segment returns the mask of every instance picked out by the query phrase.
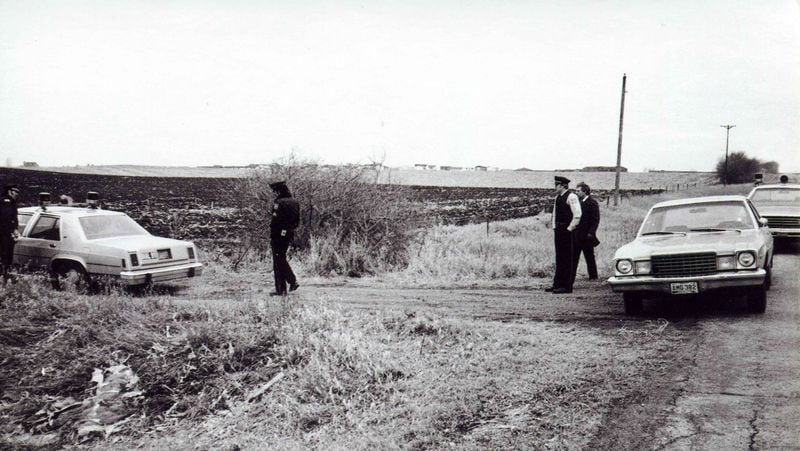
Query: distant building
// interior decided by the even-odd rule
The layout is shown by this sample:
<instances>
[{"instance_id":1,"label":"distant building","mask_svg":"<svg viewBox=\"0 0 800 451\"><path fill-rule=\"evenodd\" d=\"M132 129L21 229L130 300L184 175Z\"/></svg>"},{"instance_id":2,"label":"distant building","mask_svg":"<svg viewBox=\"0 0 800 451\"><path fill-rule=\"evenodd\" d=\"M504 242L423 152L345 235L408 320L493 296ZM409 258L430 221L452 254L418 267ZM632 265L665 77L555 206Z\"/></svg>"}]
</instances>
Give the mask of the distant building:
<instances>
[{"instance_id":1,"label":"distant building","mask_svg":"<svg viewBox=\"0 0 800 451\"><path fill-rule=\"evenodd\" d=\"M589 166L581 169L582 172L616 172L616 166ZM626 172L629 170L624 167L620 167L620 172Z\"/></svg>"},{"instance_id":2,"label":"distant building","mask_svg":"<svg viewBox=\"0 0 800 451\"><path fill-rule=\"evenodd\" d=\"M485 166L477 165L479 166L475 166L474 169L476 171L487 171L489 167Z\"/></svg>"},{"instance_id":3,"label":"distant building","mask_svg":"<svg viewBox=\"0 0 800 451\"><path fill-rule=\"evenodd\" d=\"M414 167L414 169L419 170L433 170L437 169L436 165L420 164L415 164Z\"/></svg>"},{"instance_id":4,"label":"distant building","mask_svg":"<svg viewBox=\"0 0 800 451\"><path fill-rule=\"evenodd\" d=\"M446 171L450 171L463 170L463 167L451 166L440 166L440 170Z\"/></svg>"},{"instance_id":5,"label":"distant building","mask_svg":"<svg viewBox=\"0 0 800 451\"><path fill-rule=\"evenodd\" d=\"M34 168L39 167L38 163L36 162L28 161L24 161L22 167L27 168Z\"/></svg>"}]
</instances>

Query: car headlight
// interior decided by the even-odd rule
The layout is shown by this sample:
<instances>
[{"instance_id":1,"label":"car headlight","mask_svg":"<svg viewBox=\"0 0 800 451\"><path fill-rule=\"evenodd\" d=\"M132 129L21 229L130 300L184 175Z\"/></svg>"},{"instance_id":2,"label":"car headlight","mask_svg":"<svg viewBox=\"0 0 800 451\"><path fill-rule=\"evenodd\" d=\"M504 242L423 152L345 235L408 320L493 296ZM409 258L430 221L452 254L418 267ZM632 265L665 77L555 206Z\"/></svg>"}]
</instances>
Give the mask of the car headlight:
<instances>
[{"instance_id":1,"label":"car headlight","mask_svg":"<svg viewBox=\"0 0 800 451\"><path fill-rule=\"evenodd\" d=\"M728 256L717 256L717 270L723 271L726 270L731 270L735 269L735 264L736 266L734 255Z\"/></svg>"},{"instance_id":2,"label":"car headlight","mask_svg":"<svg viewBox=\"0 0 800 451\"><path fill-rule=\"evenodd\" d=\"M636 261L635 264L635 273L638 274L650 274L651 272L651 262L649 261Z\"/></svg>"},{"instance_id":3,"label":"car headlight","mask_svg":"<svg viewBox=\"0 0 800 451\"><path fill-rule=\"evenodd\" d=\"M754 253L750 251L745 251L738 254L737 260L739 265L743 267L749 267L754 265L756 261L756 257Z\"/></svg>"},{"instance_id":4,"label":"car headlight","mask_svg":"<svg viewBox=\"0 0 800 451\"><path fill-rule=\"evenodd\" d=\"M616 266L616 270L622 274L626 274L630 273L633 267L631 260L625 259L621 259L617 261Z\"/></svg>"}]
</instances>

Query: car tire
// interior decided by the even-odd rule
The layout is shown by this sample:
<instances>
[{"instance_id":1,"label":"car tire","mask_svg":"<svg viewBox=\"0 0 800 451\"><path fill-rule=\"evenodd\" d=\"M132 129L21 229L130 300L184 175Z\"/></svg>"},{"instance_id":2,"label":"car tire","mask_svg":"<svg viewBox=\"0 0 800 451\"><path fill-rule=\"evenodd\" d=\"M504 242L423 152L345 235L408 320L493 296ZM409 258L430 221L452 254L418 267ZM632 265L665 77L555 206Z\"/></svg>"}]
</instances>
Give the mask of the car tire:
<instances>
[{"instance_id":1,"label":"car tire","mask_svg":"<svg viewBox=\"0 0 800 451\"><path fill-rule=\"evenodd\" d=\"M625 292L627 293L623 293L623 299L624 303L625 313L629 315L639 315L643 313L643 300L641 295L637 293Z\"/></svg>"},{"instance_id":2,"label":"car tire","mask_svg":"<svg viewBox=\"0 0 800 451\"><path fill-rule=\"evenodd\" d=\"M764 283L764 287L766 291L770 290L772 282L772 274L771 265L765 267L766 274Z\"/></svg>"},{"instance_id":3,"label":"car tire","mask_svg":"<svg viewBox=\"0 0 800 451\"><path fill-rule=\"evenodd\" d=\"M766 308L767 298L767 294L766 281L765 284L762 286L750 289L747 295L747 299L748 311L752 313L760 314L765 312Z\"/></svg>"},{"instance_id":4,"label":"car tire","mask_svg":"<svg viewBox=\"0 0 800 451\"><path fill-rule=\"evenodd\" d=\"M84 291L91 286L91 280L83 267L77 263L68 262L57 264L54 268L55 277L54 284L54 288L59 289L65 289L65 283L73 284L77 292L78 291Z\"/></svg>"}]
</instances>

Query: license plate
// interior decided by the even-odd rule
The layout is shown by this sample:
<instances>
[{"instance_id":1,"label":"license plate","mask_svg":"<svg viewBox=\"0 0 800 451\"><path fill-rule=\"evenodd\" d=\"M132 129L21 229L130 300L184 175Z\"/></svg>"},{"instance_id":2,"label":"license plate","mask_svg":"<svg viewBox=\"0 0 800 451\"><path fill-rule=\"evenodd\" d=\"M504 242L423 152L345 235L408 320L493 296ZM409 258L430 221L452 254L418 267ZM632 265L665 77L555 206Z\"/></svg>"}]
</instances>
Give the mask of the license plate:
<instances>
[{"instance_id":1,"label":"license plate","mask_svg":"<svg viewBox=\"0 0 800 451\"><path fill-rule=\"evenodd\" d=\"M671 283L671 293L680 295L681 294L689 294L698 293L698 286L697 282L679 282L677 283Z\"/></svg>"},{"instance_id":2,"label":"license plate","mask_svg":"<svg viewBox=\"0 0 800 451\"><path fill-rule=\"evenodd\" d=\"M163 260L170 259L172 258L170 249L160 249L162 250L158 250L158 256L159 260Z\"/></svg>"}]
</instances>

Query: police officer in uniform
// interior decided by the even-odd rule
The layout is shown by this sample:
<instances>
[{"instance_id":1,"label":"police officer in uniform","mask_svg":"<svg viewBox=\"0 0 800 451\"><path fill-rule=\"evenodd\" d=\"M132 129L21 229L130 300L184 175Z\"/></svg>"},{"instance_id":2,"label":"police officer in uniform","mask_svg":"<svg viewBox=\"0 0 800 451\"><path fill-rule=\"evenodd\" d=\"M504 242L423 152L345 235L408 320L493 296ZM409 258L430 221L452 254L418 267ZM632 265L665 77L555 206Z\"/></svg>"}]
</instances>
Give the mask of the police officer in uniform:
<instances>
[{"instance_id":1,"label":"police officer in uniform","mask_svg":"<svg viewBox=\"0 0 800 451\"><path fill-rule=\"evenodd\" d=\"M554 231L556 266L553 285L544 290L557 294L562 293L572 293L574 274L573 266L574 262L574 252L576 251L575 232L582 214L580 202L576 194L569 189L570 180L564 177L556 176L555 181L556 196L554 201L552 226Z\"/></svg>"},{"instance_id":2,"label":"police officer in uniform","mask_svg":"<svg viewBox=\"0 0 800 451\"><path fill-rule=\"evenodd\" d=\"M275 284L275 291L270 293L271 296L287 295L287 282L289 291L294 291L298 289L299 285L287 259L287 251L293 239L294 231L299 224L299 214L300 210L299 203L293 198L289 189L284 181L269 184L276 196L273 206L270 228L270 240L272 251L273 265Z\"/></svg>"},{"instance_id":3,"label":"police officer in uniform","mask_svg":"<svg viewBox=\"0 0 800 451\"><path fill-rule=\"evenodd\" d=\"M19 192L18 186L12 184L4 185L2 196L0 200L0 274L2 274L4 281L9 279L9 273L13 260L15 242L19 235L18 230L18 215L16 198Z\"/></svg>"}]
</instances>

